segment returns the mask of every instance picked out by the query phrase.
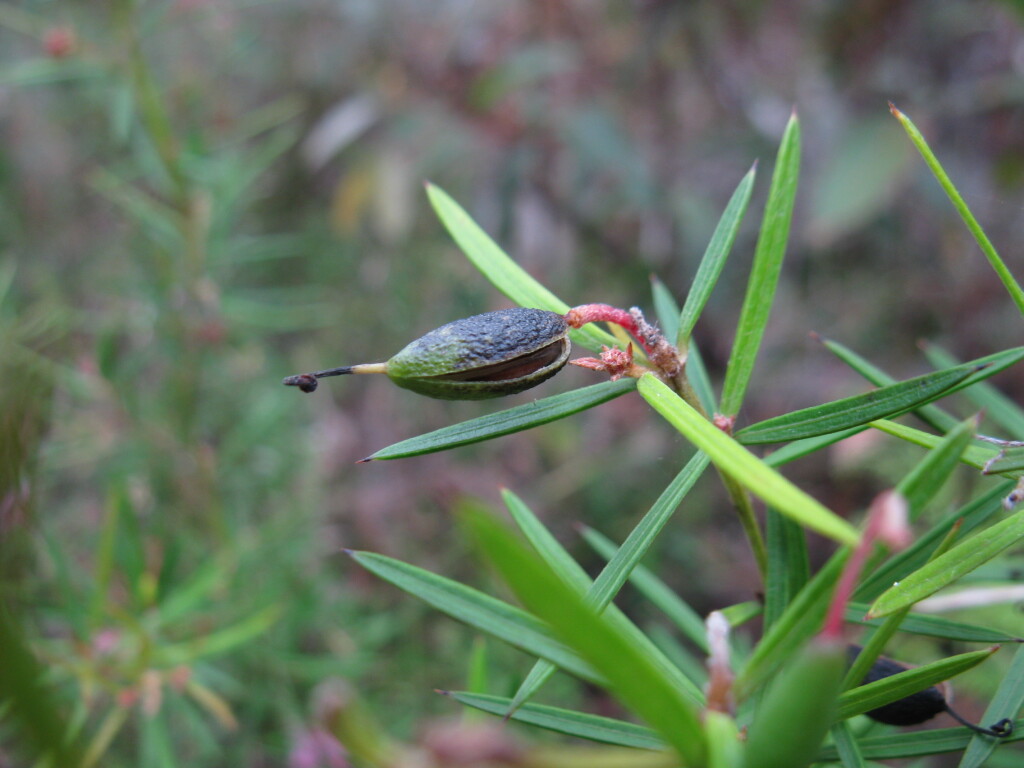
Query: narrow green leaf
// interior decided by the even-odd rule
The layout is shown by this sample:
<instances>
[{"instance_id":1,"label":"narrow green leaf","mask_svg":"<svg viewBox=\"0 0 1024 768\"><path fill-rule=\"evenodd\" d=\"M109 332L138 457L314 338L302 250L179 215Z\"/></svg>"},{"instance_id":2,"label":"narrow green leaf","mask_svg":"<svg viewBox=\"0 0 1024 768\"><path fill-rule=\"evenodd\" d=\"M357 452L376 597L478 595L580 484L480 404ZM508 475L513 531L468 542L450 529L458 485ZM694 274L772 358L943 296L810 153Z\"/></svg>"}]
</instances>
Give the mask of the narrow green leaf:
<instances>
[{"instance_id":1,"label":"narrow green leaf","mask_svg":"<svg viewBox=\"0 0 1024 768\"><path fill-rule=\"evenodd\" d=\"M451 449L533 428L574 414L601 404L631 391L636 387L636 379L624 378L614 382L604 382L513 407L509 409L475 418L399 442L377 451L362 461L397 459Z\"/></svg>"},{"instance_id":2,"label":"narrow green leaf","mask_svg":"<svg viewBox=\"0 0 1024 768\"><path fill-rule=\"evenodd\" d=\"M760 422L736 432L736 439L745 444L758 444L791 441L835 432L866 424L874 420L904 413L938 398L978 370L977 366L969 364L948 370L926 374L859 395L792 412Z\"/></svg>"},{"instance_id":3,"label":"narrow green leaf","mask_svg":"<svg viewBox=\"0 0 1024 768\"><path fill-rule=\"evenodd\" d=\"M517 689L509 704L509 708L505 714L505 718L514 713L532 698L557 669L555 665L543 659L538 659Z\"/></svg>"},{"instance_id":4,"label":"narrow green leaf","mask_svg":"<svg viewBox=\"0 0 1024 768\"><path fill-rule=\"evenodd\" d=\"M513 301L523 306L550 310L564 315L571 307L556 296L509 257L467 213L463 208L442 189L432 184L427 184L426 189L428 197L435 211L449 233L466 256L493 285ZM616 338L591 323L580 329L570 331L572 341L595 351L602 345L616 346Z\"/></svg>"},{"instance_id":5,"label":"narrow green leaf","mask_svg":"<svg viewBox=\"0 0 1024 768\"><path fill-rule=\"evenodd\" d=\"M202 604L218 589L222 589L224 584L228 582L231 570L237 566L237 558L235 553L228 550L223 550L218 556L212 557L197 566L186 578L179 581L170 592L165 595L159 604L159 610L154 612L151 617L147 617L147 625L156 628L172 625L190 614L203 610Z\"/></svg>"},{"instance_id":6,"label":"narrow green leaf","mask_svg":"<svg viewBox=\"0 0 1024 768\"><path fill-rule=\"evenodd\" d=\"M964 537L1002 509L1002 500L1014 486L1014 482L1004 482L990 489L984 494L963 507L957 509L935 524L909 547L896 554L865 578L855 592L855 598L861 600L871 600L895 583L917 569L930 559L931 554L943 541L954 525L959 525L959 536ZM866 606L862 614L867 612Z\"/></svg>"},{"instance_id":7,"label":"narrow green leaf","mask_svg":"<svg viewBox=\"0 0 1024 768\"><path fill-rule=\"evenodd\" d=\"M1017 447L1007 449L1001 457L996 458L989 464L985 468L986 474L1000 474L1010 472L1019 472L1024 470L1024 448Z\"/></svg>"},{"instance_id":8,"label":"narrow green leaf","mask_svg":"<svg viewBox=\"0 0 1024 768\"><path fill-rule=\"evenodd\" d=\"M568 672L590 682L601 682L601 677L595 670L564 645L553 638L547 625L523 610L457 582L408 564L378 554L366 552L348 552L350 556L364 568L406 592L423 600L433 607L466 624L501 640L532 655L547 659Z\"/></svg>"},{"instance_id":9,"label":"narrow green leaf","mask_svg":"<svg viewBox=\"0 0 1024 768\"><path fill-rule=\"evenodd\" d=\"M469 659L467 666L466 683L468 690L483 693L489 688L489 657L486 637L479 636L474 638Z\"/></svg>"},{"instance_id":10,"label":"narrow green leaf","mask_svg":"<svg viewBox=\"0 0 1024 768\"><path fill-rule=\"evenodd\" d=\"M910 614L903 619L898 631L907 633L940 638L959 642L1002 643L1014 643L1021 642L1022 638L997 629L977 626L926 614ZM863 626L880 627L886 619L865 619L870 605L860 602L850 602L847 607L845 615L846 620Z\"/></svg>"},{"instance_id":11,"label":"narrow green leaf","mask_svg":"<svg viewBox=\"0 0 1024 768\"><path fill-rule=\"evenodd\" d=\"M960 457L973 435L978 420L971 418L954 427L938 446L932 450L898 483L895 492L905 499L911 520L916 518L930 499L939 491L958 464ZM866 643L847 672L844 682L844 689L854 687L862 680L883 650L888 641L901 626L909 610L909 606L891 615L871 632ZM929 559L937 557L953 542L948 537L939 542L938 549L930 550Z\"/></svg>"},{"instance_id":12,"label":"narrow green leaf","mask_svg":"<svg viewBox=\"0 0 1024 768\"><path fill-rule=\"evenodd\" d=\"M966 225L999 278L1003 283L1020 312L1024 316L1024 292L1000 257L995 248L977 221L922 135L912 121L903 113L890 103L891 112L901 124Z\"/></svg>"},{"instance_id":13,"label":"narrow green leaf","mask_svg":"<svg viewBox=\"0 0 1024 768\"><path fill-rule=\"evenodd\" d=\"M101 622L105 620L104 609L107 603L111 580L115 567L115 547L118 539L119 519L122 515L136 515L135 511L131 506L127 491L116 485L109 495L103 517L100 536L95 557L93 588L88 614L90 632L96 632Z\"/></svg>"},{"instance_id":14,"label":"narrow green leaf","mask_svg":"<svg viewBox=\"0 0 1024 768\"><path fill-rule=\"evenodd\" d=\"M511 719L555 732L603 743L648 750L663 750L668 745L650 728L620 720L534 703L527 703L513 713ZM503 717L509 710L512 700L505 697L477 694L466 692L446 692L445 694L465 705Z\"/></svg>"},{"instance_id":15,"label":"narrow green leaf","mask_svg":"<svg viewBox=\"0 0 1024 768\"><path fill-rule=\"evenodd\" d=\"M910 520L914 520L918 518L926 505L941 489L959 465L963 454L974 435L979 419L972 417L962 422L949 431L940 443L933 449L898 484L895 490L902 495L907 502Z\"/></svg>"},{"instance_id":16,"label":"narrow green leaf","mask_svg":"<svg viewBox=\"0 0 1024 768\"><path fill-rule=\"evenodd\" d=\"M695 704L703 704L703 692L675 666L630 619L611 603L637 564L708 464L706 457L699 455L693 458L667 488L632 532L615 558L607 565L593 582L582 568L561 546L520 499L509 491L503 491L503 498L513 518L531 544L548 566L569 586L584 597L585 602L599 612L607 610L607 619L640 647L667 678ZM540 660L531 670L514 697L513 706L517 707L534 695L556 668L548 662Z\"/></svg>"},{"instance_id":17,"label":"narrow green leaf","mask_svg":"<svg viewBox=\"0 0 1024 768\"><path fill-rule=\"evenodd\" d=\"M989 383L980 383L967 389L965 394L978 408L984 411L986 417L1012 435L1024 437L1024 409ZM938 369L952 367L962 362L937 344L924 344L923 350L926 357L933 366Z\"/></svg>"},{"instance_id":18,"label":"narrow green leaf","mask_svg":"<svg viewBox=\"0 0 1024 768\"><path fill-rule=\"evenodd\" d=\"M897 380L854 351L835 341L814 335L822 342L826 348L872 384L879 387L894 384ZM930 404L915 410L915 415L922 419L930 426L942 432L948 431L957 422L957 418L947 413L938 406Z\"/></svg>"},{"instance_id":19,"label":"narrow green leaf","mask_svg":"<svg viewBox=\"0 0 1024 768\"><path fill-rule=\"evenodd\" d=\"M927 448L935 448L942 443L943 438L908 426L884 419L871 422L870 426L881 431L908 442ZM961 463L981 469L998 454L998 449L989 446L971 445L966 448L961 457ZM1009 470L1002 476L1011 477L1018 477L1021 473L1014 470Z\"/></svg>"},{"instance_id":20,"label":"narrow green leaf","mask_svg":"<svg viewBox=\"0 0 1024 768\"><path fill-rule=\"evenodd\" d=\"M979 366L987 366L965 379L944 394L948 395L967 389L1015 364L1024 358L1024 348L1017 347L983 357L972 362ZM823 340L826 346L841 359L874 384L881 386L894 383L894 379L857 354L833 341ZM939 431L946 432L953 428L959 420L935 405L926 405L913 411L917 416Z\"/></svg>"},{"instance_id":21,"label":"narrow green leaf","mask_svg":"<svg viewBox=\"0 0 1024 768\"><path fill-rule=\"evenodd\" d=\"M3 649L4 660L0 667L0 695L3 701L2 712L6 733L18 733L21 746L38 758L37 765L56 766L82 766L82 749L80 744L67 738L70 731L54 688L47 678L48 670L29 646L22 634L23 618L14 611L15 601L7 600L0 611L0 645Z\"/></svg>"},{"instance_id":22,"label":"narrow green leaf","mask_svg":"<svg viewBox=\"0 0 1024 768\"><path fill-rule=\"evenodd\" d=\"M739 627L761 614L763 610L761 603L756 600L751 600L725 607L718 610L726 619L732 627Z\"/></svg>"},{"instance_id":23,"label":"narrow green leaf","mask_svg":"<svg viewBox=\"0 0 1024 768\"><path fill-rule=\"evenodd\" d=\"M764 457L765 464L776 468L805 456L815 453L828 446L839 442L866 430L869 426L863 426L815 437L794 441L770 453Z\"/></svg>"},{"instance_id":24,"label":"narrow green leaf","mask_svg":"<svg viewBox=\"0 0 1024 768\"><path fill-rule=\"evenodd\" d=\"M679 332L679 308L675 298L669 290L659 278L652 274L650 278L652 294L652 301L661 331L666 339L673 339L677 337Z\"/></svg>"},{"instance_id":25,"label":"narrow green leaf","mask_svg":"<svg viewBox=\"0 0 1024 768\"><path fill-rule=\"evenodd\" d=\"M586 596L585 601L598 610L608 609L608 618L642 650L666 678L672 682L681 693L698 705L704 702L703 692L688 678L628 619L611 602L636 568L682 501L710 463L704 454L696 454L669 484L598 575Z\"/></svg>"},{"instance_id":26,"label":"narrow green leaf","mask_svg":"<svg viewBox=\"0 0 1024 768\"><path fill-rule=\"evenodd\" d=\"M849 725L846 721L841 721L833 726L830 730L838 757L844 768L868 768L860 751L857 739Z\"/></svg>"},{"instance_id":27,"label":"narrow green leaf","mask_svg":"<svg viewBox=\"0 0 1024 768\"><path fill-rule=\"evenodd\" d=\"M642 396L675 428L709 456L719 469L762 499L801 524L843 543L852 544L858 540L858 534L854 528L783 477L702 416L653 375L645 374L639 381L638 387Z\"/></svg>"},{"instance_id":28,"label":"narrow green leaf","mask_svg":"<svg viewBox=\"0 0 1024 768\"><path fill-rule=\"evenodd\" d=\"M947 680L977 665L989 657L997 649L993 648L956 655L875 681L847 691L840 695L838 719L846 719L872 710Z\"/></svg>"},{"instance_id":29,"label":"narrow green leaf","mask_svg":"<svg viewBox=\"0 0 1024 768\"><path fill-rule=\"evenodd\" d=\"M741 765L744 757L745 739L734 716L730 713L723 712L716 710L707 710L704 714L704 724L708 739L709 750L707 768L734 768Z\"/></svg>"},{"instance_id":30,"label":"narrow green leaf","mask_svg":"<svg viewBox=\"0 0 1024 768\"><path fill-rule=\"evenodd\" d=\"M63 543L58 543L57 532L41 527L37 532L47 559L46 563L55 592L62 594L67 602L64 608L65 612L62 617L77 637L88 637L89 633L87 609L89 601L88 594L83 590L85 580L79 574L70 561L70 554ZM0 632L3 628L4 614L0 612Z\"/></svg>"},{"instance_id":31,"label":"narrow green leaf","mask_svg":"<svg viewBox=\"0 0 1024 768\"><path fill-rule=\"evenodd\" d=\"M675 339L680 350L687 349L692 331L706 304L718 280L736 238L750 199L756 174L756 162L745 175L733 193L717 225L695 275L679 318L676 336L666 336ZM783 237L783 250L785 245Z\"/></svg>"},{"instance_id":32,"label":"narrow green leaf","mask_svg":"<svg viewBox=\"0 0 1024 768\"><path fill-rule=\"evenodd\" d=\"M557 635L604 675L610 688L619 699L649 723L690 765L702 764L707 748L697 711L627 636L603 619L507 530L487 516L469 513L464 519L478 545L524 604L551 625Z\"/></svg>"},{"instance_id":33,"label":"narrow green leaf","mask_svg":"<svg viewBox=\"0 0 1024 768\"><path fill-rule=\"evenodd\" d=\"M932 729L913 732L900 731L879 736L861 738L858 744L864 758L874 760L909 758L959 751L965 748L974 736L968 729L961 727L956 728ZM1015 722L1015 729L1012 735L1000 740L1000 744L1024 740L1024 718ZM838 759L836 747L828 746L819 753L818 760L824 763L833 762Z\"/></svg>"},{"instance_id":34,"label":"narrow green leaf","mask_svg":"<svg viewBox=\"0 0 1024 768\"><path fill-rule=\"evenodd\" d=\"M1024 703L1024 645L1017 649L1012 662L982 718L983 724L993 724L1003 719L1016 717ZM980 768L999 743L1004 743L1010 739L1005 738L997 740L974 734L964 754L958 768ZM1015 729L1013 737L1024 738L1024 734ZM1017 729L1021 728L1022 723L1017 723Z\"/></svg>"},{"instance_id":35,"label":"narrow green leaf","mask_svg":"<svg viewBox=\"0 0 1024 768\"><path fill-rule=\"evenodd\" d=\"M713 388L698 345L691 339L687 353L686 374L703 408L709 414L717 412L718 408Z\"/></svg>"},{"instance_id":36,"label":"narrow green leaf","mask_svg":"<svg viewBox=\"0 0 1024 768\"><path fill-rule=\"evenodd\" d=\"M181 220L181 214L170 205L147 192L139 186L128 182L103 167L99 167L93 171L88 180L90 184L97 192L122 210L126 216L136 221L149 238L157 245L172 253L182 248L182 233L184 226Z\"/></svg>"},{"instance_id":37,"label":"narrow green leaf","mask_svg":"<svg viewBox=\"0 0 1024 768\"><path fill-rule=\"evenodd\" d=\"M648 568L637 565L630 574L630 581L648 600L668 617L689 641L705 652L708 650L704 620L673 590ZM594 550L607 559L613 558L620 549L612 541L594 529L584 526L581 533L584 539Z\"/></svg>"},{"instance_id":38,"label":"narrow green leaf","mask_svg":"<svg viewBox=\"0 0 1024 768\"><path fill-rule=\"evenodd\" d=\"M780 514L769 506L766 511L766 543L768 554L768 566L765 583L764 627L770 627L807 581L809 573L808 553L803 530L792 520Z\"/></svg>"},{"instance_id":39,"label":"narrow green leaf","mask_svg":"<svg viewBox=\"0 0 1024 768\"><path fill-rule=\"evenodd\" d=\"M734 691L738 699L742 700L750 695L772 676L783 662L820 630L826 612L828 599L850 554L850 547L844 547L836 552L795 597L780 617L771 625L737 674Z\"/></svg>"},{"instance_id":40,"label":"narrow green leaf","mask_svg":"<svg viewBox=\"0 0 1024 768\"><path fill-rule=\"evenodd\" d=\"M148 717L141 719L139 735L135 737L139 742L139 764L156 768L175 768L179 765L174 744L181 738L181 734L176 734L176 738L172 738L169 729L171 721L170 717Z\"/></svg>"},{"instance_id":41,"label":"narrow green leaf","mask_svg":"<svg viewBox=\"0 0 1024 768\"><path fill-rule=\"evenodd\" d=\"M693 652L683 644L671 628L661 623L650 623L645 628L645 632L657 648L679 668L687 678L691 680L702 690L706 690L708 675L705 660L705 654Z\"/></svg>"},{"instance_id":42,"label":"narrow green leaf","mask_svg":"<svg viewBox=\"0 0 1024 768\"><path fill-rule=\"evenodd\" d=\"M884 592L871 606L869 617L874 618L888 614L926 598L992 559L1024 537L1024 511L1015 514L989 527L908 575L901 581Z\"/></svg>"},{"instance_id":43,"label":"narrow green leaf","mask_svg":"<svg viewBox=\"0 0 1024 768\"><path fill-rule=\"evenodd\" d=\"M157 664L169 666L192 663L199 658L229 651L266 633L283 614L282 605L272 605L226 628L208 632L197 638L179 643L161 645L152 653Z\"/></svg>"},{"instance_id":44,"label":"narrow green leaf","mask_svg":"<svg viewBox=\"0 0 1024 768\"><path fill-rule=\"evenodd\" d=\"M837 698L846 662L846 648L843 642L825 641L816 636L809 644L797 647L789 662L770 683L749 727L743 768L806 768L813 760L834 721Z\"/></svg>"},{"instance_id":45,"label":"narrow green leaf","mask_svg":"<svg viewBox=\"0 0 1024 768\"><path fill-rule=\"evenodd\" d=\"M7 87L24 88L32 86L66 82L85 81L95 79L109 81L109 74L104 67L83 61L79 56L69 59L55 59L48 57L28 58L6 65L0 73L0 84Z\"/></svg>"},{"instance_id":46,"label":"narrow green leaf","mask_svg":"<svg viewBox=\"0 0 1024 768\"><path fill-rule=\"evenodd\" d=\"M605 606L613 599L650 548L685 496L707 468L710 459L705 455L699 452L684 467L665 489L650 509L633 529L594 582L592 596L588 596L588 601L599 609Z\"/></svg>"},{"instance_id":47,"label":"narrow green leaf","mask_svg":"<svg viewBox=\"0 0 1024 768\"><path fill-rule=\"evenodd\" d=\"M776 291L779 274L787 245L796 192L800 161L800 124L795 112L788 122L780 144L746 293L726 374L721 402L721 411L728 416L734 416L741 407L750 379Z\"/></svg>"},{"instance_id":48,"label":"narrow green leaf","mask_svg":"<svg viewBox=\"0 0 1024 768\"><path fill-rule=\"evenodd\" d=\"M587 573L563 547L522 499L509 489L501 489L501 496L513 520L529 543L545 562L562 580L566 584L582 595L592 587L592 581Z\"/></svg>"},{"instance_id":49,"label":"narrow green leaf","mask_svg":"<svg viewBox=\"0 0 1024 768\"><path fill-rule=\"evenodd\" d=\"M85 768L94 768L109 748L111 744L121 731L130 714L130 709L123 707L108 708L100 722L93 731L79 765ZM48 768L52 763L45 759L36 764Z\"/></svg>"},{"instance_id":50,"label":"narrow green leaf","mask_svg":"<svg viewBox=\"0 0 1024 768\"><path fill-rule=\"evenodd\" d=\"M533 306L563 314L571 307L561 300L512 260L469 215L462 207L441 188L428 183L425 189L432 206L451 236L474 265L503 293L513 301L525 306Z\"/></svg>"}]
</instances>

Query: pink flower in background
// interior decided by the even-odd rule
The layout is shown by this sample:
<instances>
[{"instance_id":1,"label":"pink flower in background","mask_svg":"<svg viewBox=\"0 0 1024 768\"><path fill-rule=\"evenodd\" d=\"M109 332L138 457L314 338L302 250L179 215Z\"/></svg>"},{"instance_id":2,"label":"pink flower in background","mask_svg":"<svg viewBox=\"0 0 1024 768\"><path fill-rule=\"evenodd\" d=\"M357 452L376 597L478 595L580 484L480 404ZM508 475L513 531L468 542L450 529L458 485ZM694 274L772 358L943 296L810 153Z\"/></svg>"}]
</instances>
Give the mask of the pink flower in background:
<instances>
[{"instance_id":1,"label":"pink flower in background","mask_svg":"<svg viewBox=\"0 0 1024 768\"><path fill-rule=\"evenodd\" d=\"M332 734L322 728L313 728L308 730L302 730L293 735L293 745L289 754L288 763L288 768L350 768L346 750Z\"/></svg>"}]
</instances>

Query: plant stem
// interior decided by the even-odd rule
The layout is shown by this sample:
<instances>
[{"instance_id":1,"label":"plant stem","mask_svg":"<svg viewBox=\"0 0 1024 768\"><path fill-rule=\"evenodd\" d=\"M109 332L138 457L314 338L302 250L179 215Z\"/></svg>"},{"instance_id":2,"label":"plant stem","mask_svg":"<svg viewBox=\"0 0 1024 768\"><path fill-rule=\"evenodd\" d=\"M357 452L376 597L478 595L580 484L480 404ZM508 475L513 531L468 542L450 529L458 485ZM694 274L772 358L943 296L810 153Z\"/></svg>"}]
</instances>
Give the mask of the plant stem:
<instances>
[{"instance_id":1,"label":"plant stem","mask_svg":"<svg viewBox=\"0 0 1024 768\"><path fill-rule=\"evenodd\" d=\"M729 475L717 470L735 508L749 543L763 581L767 574L767 549L753 506L753 502L748 490ZM667 382L676 393L708 420L712 420L700 402L685 372L685 368Z\"/></svg>"},{"instance_id":2,"label":"plant stem","mask_svg":"<svg viewBox=\"0 0 1024 768\"><path fill-rule=\"evenodd\" d=\"M755 514L751 497L748 491L730 476L720 472L719 473L739 516L740 521L749 542L763 581L767 573L767 550L763 536Z\"/></svg>"}]
</instances>

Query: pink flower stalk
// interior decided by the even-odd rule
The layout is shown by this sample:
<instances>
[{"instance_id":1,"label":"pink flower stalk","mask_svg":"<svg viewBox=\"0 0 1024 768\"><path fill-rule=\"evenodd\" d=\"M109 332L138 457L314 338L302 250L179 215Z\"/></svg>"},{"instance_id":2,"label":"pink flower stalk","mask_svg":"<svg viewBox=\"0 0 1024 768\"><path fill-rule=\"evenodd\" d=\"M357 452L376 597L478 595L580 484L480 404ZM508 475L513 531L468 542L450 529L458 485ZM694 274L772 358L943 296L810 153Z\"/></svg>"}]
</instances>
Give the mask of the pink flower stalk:
<instances>
[{"instance_id":1,"label":"pink flower stalk","mask_svg":"<svg viewBox=\"0 0 1024 768\"><path fill-rule=\"evenodd\" d=\"M828 639L841 640L845 610L854 592L861 572L877 540L896 552L912 543L912 534L908 521L907 500L896 491L884 491L875 498L870 507L865 530L843 571L833 597L821 636Z\"/></svg>"}]
</instances>

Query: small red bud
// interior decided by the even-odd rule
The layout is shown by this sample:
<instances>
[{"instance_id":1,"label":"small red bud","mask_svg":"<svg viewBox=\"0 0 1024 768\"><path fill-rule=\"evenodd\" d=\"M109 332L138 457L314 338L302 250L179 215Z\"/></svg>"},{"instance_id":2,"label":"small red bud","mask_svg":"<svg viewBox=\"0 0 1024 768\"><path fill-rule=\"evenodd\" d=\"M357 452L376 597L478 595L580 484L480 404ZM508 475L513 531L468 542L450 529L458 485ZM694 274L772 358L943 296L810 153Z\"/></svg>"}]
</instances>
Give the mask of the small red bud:
<instances>
[{"instance_id":1,"label":"small red bud","mask_svg":"<svg viewBox=\"0 0 1024 768\"><path fill-rule=\"evenodd\" d=\"M73 28L68 26L58 26L48 29L43 35L43 47L48 56L55 59L63 59L74 53L77 48L77 37Z\"/></svg>"}]
</instances>

